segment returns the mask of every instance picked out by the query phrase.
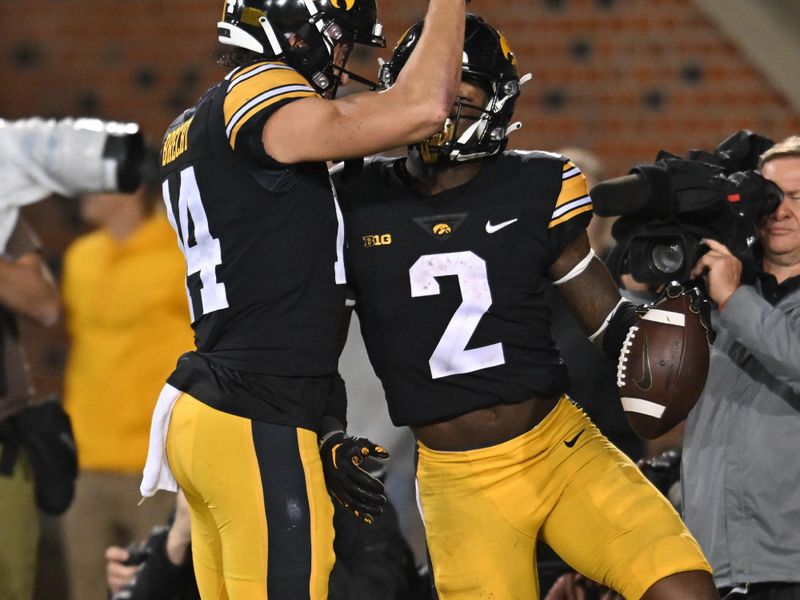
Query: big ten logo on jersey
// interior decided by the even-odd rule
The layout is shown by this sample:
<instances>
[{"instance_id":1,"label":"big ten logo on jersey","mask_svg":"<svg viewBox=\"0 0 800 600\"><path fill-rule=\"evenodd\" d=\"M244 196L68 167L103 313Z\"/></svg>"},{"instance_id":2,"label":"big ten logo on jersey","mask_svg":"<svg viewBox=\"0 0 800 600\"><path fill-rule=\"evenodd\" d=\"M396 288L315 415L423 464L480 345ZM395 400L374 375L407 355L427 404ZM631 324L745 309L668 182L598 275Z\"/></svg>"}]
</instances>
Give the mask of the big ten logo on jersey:
<instances>
[{"instance_id":1,"label":"big ten logo on jersey","mask_svg":"<svg viewBox=\"0 0 800 600\"><path fill-rule=\"evenodd\" d=\"M161 165L163 166L175 160L188 149L188 131L194 117L192 117L172 131L168 132L164 140L162 148Z\"/></svg>"},{"instance_id":2,"label":"big ten logo on jersey","mask_svg":"<svg viewBox=\"0 0 800 600\"><path fill-rule=\"evenodd\" d=\"M392 244L392 238L391 234L375 234L371 235L362 236L363 243L365 248L379 246L384 246Z\"/></svg>"}]
</instances>

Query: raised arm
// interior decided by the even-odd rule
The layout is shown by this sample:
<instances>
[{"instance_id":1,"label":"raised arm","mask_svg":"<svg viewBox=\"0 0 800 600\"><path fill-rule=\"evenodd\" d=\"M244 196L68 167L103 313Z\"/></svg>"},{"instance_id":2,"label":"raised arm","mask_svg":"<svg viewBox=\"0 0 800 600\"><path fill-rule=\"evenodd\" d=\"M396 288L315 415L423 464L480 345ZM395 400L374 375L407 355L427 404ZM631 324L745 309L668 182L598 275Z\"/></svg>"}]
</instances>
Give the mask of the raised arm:
<instances>
[{"instance_id":1,"label":"raised arm","mask_svg":"<svg viewBox=\"0 0 800 600\"><path fill-rule=\"evenodd\" d=\"M279 109L267 121L263 129L262 140L267 153L282 163L331 160L359 157L422 140L436 132L448 116L460 82L465 16L465 0L431 0L426 14L426 25L419 43L397 83L388 90L378 93L364 92L333 100L311 97L293 102Z\"/></svg>"}]
</instances>

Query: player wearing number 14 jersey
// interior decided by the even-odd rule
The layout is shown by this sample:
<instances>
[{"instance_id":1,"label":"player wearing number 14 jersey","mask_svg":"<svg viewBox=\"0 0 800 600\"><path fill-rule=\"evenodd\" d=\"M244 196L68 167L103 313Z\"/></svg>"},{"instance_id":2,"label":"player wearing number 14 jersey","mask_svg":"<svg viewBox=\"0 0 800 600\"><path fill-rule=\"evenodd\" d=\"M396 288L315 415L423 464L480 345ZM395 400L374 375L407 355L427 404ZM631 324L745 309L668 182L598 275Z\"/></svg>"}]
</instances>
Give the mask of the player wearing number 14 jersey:
<instances>
[{"instance_id":1,"label":"player wearing number 14 jersey","mask_svg":"<svg viewBox=\"0 0 800 600\"><path fill-rule=\"evenodd\" d=\"M186 282L197 349L181 357L159 399L153 419L150 450L141 489L144 496L179 485L191 506L193 565L203 599L249 599L324 600L333 563L333 509L326 487L360 518L368 519L382 510L382 485L357 465L366 455L387 455L368 440L344 434L344 397L337 366L345 322L344 231L325 160L361 156L410 142L439 128L455 95L463 31L464 0L430 0L427 14L437 33L421 40L412 79L390 94L361 93L334 100L335 90L353 76L343 69L353 44L384 45L374 0L224 0L218 30L220 42L230 46L224 61L234 69L170 126L162 142L161 159L164 201L187 263ZM418 82L433 96L420 97ZM386 113L398 115L397 121L386 121ZM320 434L329 445L318 446Z\"/></svg>"},{"instance_id":2,"label":"player wearing number 14 jersey","mask_svg":"<svg viewBox=\"0 0 800 600\"><path fill-rule=\"evenodd\" d=\"M539 536L577 570L634 600L716 599L707 561L671 506L565 395L568 375L550 335L550 321L544 295L549 285L557 285L585 329L616 359L634 307L621 301L609 274L590 250L585 230L591 216L591 202L583 175L566 157L542 152L503 152L509 123L520 85L515 58L503 36L472 14L466 20L462 83L449 121L439 134L412 147L406 159L371 159L357 175L350 169L335 176L346 224L346 264L369 357L383 385L394 424L411 426L418 440L417 488L439 600L539 598L534 553ZM421 22L406 32L380 75L388 86L397 79L422 29Z\"/></svg>"}]
</instances>

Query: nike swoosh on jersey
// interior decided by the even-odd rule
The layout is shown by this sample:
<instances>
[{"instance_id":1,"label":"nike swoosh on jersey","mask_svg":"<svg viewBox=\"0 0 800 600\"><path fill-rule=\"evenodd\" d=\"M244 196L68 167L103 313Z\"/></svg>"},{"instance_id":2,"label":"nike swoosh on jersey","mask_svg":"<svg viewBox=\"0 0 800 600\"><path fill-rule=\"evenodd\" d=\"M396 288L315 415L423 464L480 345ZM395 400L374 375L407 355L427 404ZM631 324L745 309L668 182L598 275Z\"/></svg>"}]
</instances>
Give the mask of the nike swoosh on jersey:
<instances>
[{"instance_id":1,"label":"nike swoosh on jersey","mask_svg":"<svg viewBox=\"0 0 800 600\"><path fill-rule=\"evenodd\" d=\"M491 221L487 221L485 228L487 233L492 234L518 221L518 217L510 220L493 225Z\"/></svg>"},{"instance_id":2,"label":"nike swoosh on jersey","mask_svg":"<svg viewBox=\"0 0 800 600\"><path fill-rule=\"evenodd\" d=\"M564 441L564 445L569 448L570 448L574 447L578 440L581 436L585 430L586 429L581 429L572 439Z\"/></svg>"},{"instance_id":3,"label":"nike swoosh on jersey","mask_svg":"<svg viewBox=\"0 0 800 600\"><path fill-rule=\"evenodd\" d=\"M652 379L647 338L645 336L643 354L643 375L641 380L634 380L637 385L644 391L649 390L652 386Z\"/></svg>"}]
</instances>

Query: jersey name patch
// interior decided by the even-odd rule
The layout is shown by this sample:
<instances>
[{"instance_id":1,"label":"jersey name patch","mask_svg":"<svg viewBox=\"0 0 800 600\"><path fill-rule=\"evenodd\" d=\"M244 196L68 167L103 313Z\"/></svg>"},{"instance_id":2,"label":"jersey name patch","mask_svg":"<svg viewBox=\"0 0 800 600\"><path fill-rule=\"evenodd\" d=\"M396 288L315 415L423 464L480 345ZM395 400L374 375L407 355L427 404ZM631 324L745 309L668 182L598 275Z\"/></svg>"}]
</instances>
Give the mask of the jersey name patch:
<instances>
[{"instance_id":1,"label":"jersey name patch","mask_svg":"<svg viewBox=\"0 0 800 600\"><path fill-rule=\"evenodd\" d=\"M184 123L174 130L168 133L165 138L162 149L162 159L161 164L163 166L173 161L185 152L188 148L188 131L193 120L193 116Z\"/></svg>"}]
</instances>

